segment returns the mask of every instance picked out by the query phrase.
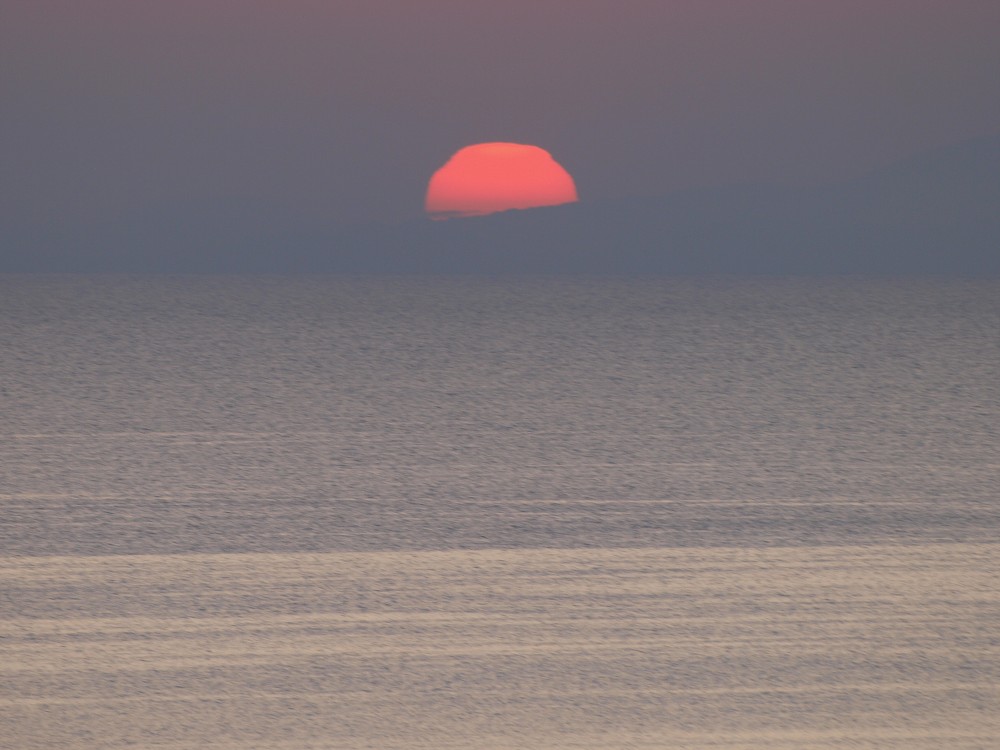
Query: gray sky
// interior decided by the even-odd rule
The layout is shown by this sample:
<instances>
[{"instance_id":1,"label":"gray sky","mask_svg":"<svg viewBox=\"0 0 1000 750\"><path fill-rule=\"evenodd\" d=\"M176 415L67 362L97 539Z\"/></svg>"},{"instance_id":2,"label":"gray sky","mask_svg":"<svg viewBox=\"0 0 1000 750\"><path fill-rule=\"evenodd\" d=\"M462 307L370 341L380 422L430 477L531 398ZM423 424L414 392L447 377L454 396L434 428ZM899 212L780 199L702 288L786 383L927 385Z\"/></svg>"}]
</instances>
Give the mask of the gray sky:
<instances>
[{"instance_id":1,"label":"gray sky","mask_svg":"<svg viewBox=\"0 0 1000 750\"><path fill-rule=\"evenodd\" d=\"M236 215L266 212L312 222L396 221L420 215L426 180L454 150L470 143L499 139L532 143L548 149L574 176L584 201L660 194L679 188L755 181L810 184L859 173L899 157L1000 129L1000 3L995 0L730 0L616 0L510 0L504 3L463 0L230 0L6 0L0 25L0 88L2 92L0 221L14 228L57 223L70 234L125 219L155 223L190 206L225 206Z\"/></svg>"}]
</instances>

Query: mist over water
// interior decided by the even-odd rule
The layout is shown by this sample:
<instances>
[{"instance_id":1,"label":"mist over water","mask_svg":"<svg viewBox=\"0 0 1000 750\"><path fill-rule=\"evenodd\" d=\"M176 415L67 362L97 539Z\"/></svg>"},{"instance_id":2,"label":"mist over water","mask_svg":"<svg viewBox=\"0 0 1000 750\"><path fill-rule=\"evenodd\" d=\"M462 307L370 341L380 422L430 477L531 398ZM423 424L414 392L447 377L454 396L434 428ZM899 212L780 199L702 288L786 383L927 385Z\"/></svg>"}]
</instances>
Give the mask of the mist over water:
<instances>
[{"instance_id":1,"label":"mist over water","mask_svg":"<svg viewBox=\"0 0 1000 750\"><path fill-rule=\"evenodd\" d=\"M0 276L0 719L15 748L317 748L983 748L1000 735L1000 506L1000 284L994 281L469 279Z\"/></svg>"}]
</instances>

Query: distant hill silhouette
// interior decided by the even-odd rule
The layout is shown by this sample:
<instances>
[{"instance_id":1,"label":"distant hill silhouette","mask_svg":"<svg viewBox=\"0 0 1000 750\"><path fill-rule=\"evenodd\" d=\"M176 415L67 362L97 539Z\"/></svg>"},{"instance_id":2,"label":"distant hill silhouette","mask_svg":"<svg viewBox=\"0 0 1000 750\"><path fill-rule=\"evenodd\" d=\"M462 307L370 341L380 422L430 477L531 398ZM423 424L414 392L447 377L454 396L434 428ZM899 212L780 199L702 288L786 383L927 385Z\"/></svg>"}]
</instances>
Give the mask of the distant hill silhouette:
<instances>
[{"instance_id":1,"label":"distant hill silhouette","mask_svg":"<svg viewBox=\"0 0 1000 750\"><path fill-rule=\"evenodd\" d=\"M1000 275L1000 138L999 134L916 156L853 180L807 189L751 185L689 191L630 201L576 204L444 221L416 220L399 224L348 228L312 227L258 213L248 219L240 208L176 207L175 222L152 216L113 228L102 238L50 238L46 244L5 253L0 270L25 271L430 273L435 274L723 274Z\"/></svg>"}]
</instances>

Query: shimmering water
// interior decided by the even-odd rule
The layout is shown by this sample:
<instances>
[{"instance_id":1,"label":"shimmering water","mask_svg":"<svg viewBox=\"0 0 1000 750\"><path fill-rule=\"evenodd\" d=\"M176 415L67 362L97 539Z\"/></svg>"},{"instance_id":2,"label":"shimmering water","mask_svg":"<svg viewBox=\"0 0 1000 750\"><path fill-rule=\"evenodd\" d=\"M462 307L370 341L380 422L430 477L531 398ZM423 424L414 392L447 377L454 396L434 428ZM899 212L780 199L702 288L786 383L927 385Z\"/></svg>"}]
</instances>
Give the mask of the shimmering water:
<instances>
[{"instance_id":1,"label":"shimmering water","mask_svg":"<svg viewBox=\"0 0 1000 750\"><path fill-rule=\"evenodd\" d=\"M1000 282L812 280L703 281L0 277L0 733L11 748L993 748L1000 725Z\"/></svg>"}]
</instances>

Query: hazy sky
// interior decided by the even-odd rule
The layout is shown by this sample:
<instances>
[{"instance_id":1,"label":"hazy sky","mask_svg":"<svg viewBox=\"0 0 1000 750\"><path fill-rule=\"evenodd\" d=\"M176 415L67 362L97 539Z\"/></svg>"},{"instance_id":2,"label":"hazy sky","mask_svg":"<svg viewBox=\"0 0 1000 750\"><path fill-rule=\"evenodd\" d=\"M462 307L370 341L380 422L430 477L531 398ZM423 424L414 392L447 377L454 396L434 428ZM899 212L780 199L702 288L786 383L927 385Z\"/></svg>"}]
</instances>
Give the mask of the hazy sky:
<instances>
[{"instance_id":1,"label":"hazy sky","mask_svg":"<svg viewBox=\"0 0 1000 750\"><path fill-rule=\"evenodd\" d=\"M751 181L814 183L856 173L922 149L1000 130L1000 3L995 0L509 0L505 3L456 0L4 0L0 28L0 86L2 91L0 220L18 226L58 222L69 230L213 205L332 222L406 219L420 214L426 180L456 148L479 141L507 140L541 144L572 172L584 201L663 193L677 188Z\"/></svg>"}]
</instances>

